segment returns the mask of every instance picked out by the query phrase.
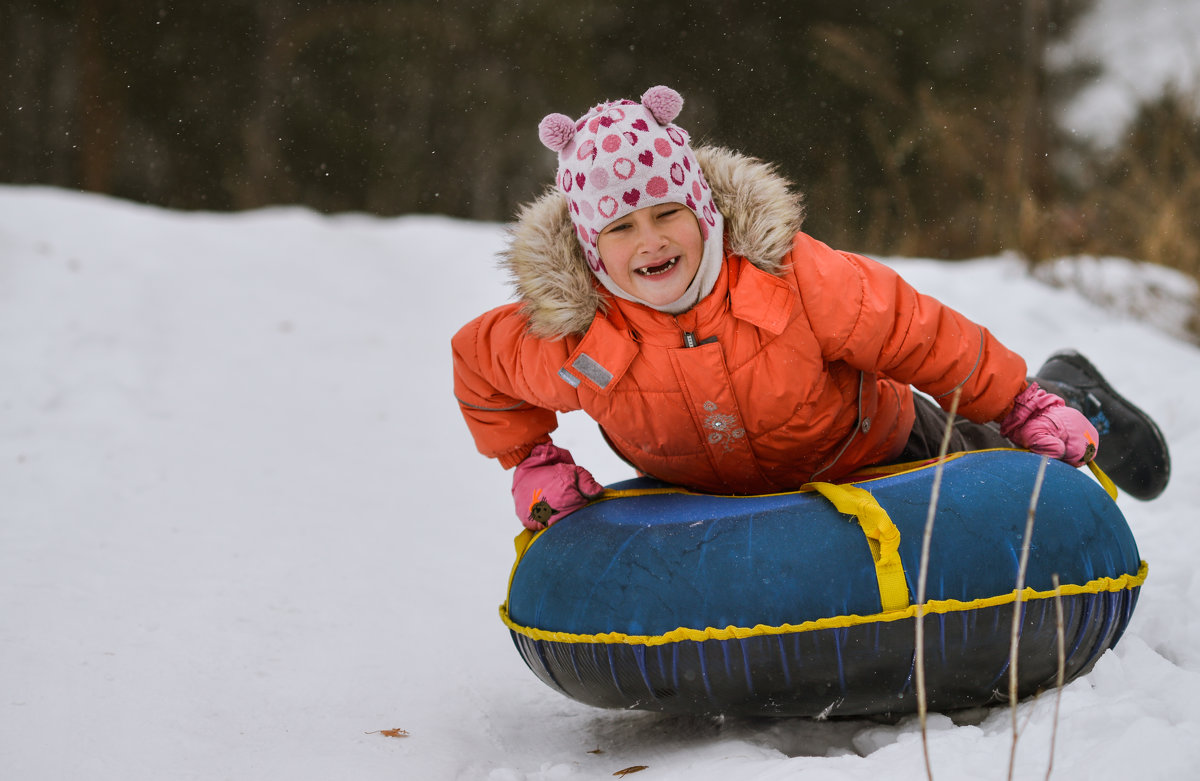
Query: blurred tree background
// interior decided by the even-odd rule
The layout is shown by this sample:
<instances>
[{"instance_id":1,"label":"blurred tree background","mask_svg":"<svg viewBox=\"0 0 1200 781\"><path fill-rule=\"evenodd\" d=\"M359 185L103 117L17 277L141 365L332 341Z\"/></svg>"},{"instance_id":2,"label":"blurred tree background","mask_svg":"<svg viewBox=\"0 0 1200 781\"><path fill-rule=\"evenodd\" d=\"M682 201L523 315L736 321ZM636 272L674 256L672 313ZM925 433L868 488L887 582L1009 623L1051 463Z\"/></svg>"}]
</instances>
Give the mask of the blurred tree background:
<instances>
[{"instance_id":1,"label":"blurred tree background","mask_svg":"<svg viewBox=\"0 0 1200 781\"><path fill-rule=\"evenodd\" d=\"M327 212L354 210L383 215L433 213L502 221L553 181L554 158L537 140L537 122L552 110L577 117L601 98L636 97L654 83L672 85L686 97L681 122L697 142L725 145L773 161L808 194L809 232L837 246L880 253L959 258L1015 249L1032 258L1117 246L1092 188L1121 179L1128 165L1087 177L1067 176L1056 161L1078 156L1050 119L1086 73L1048 73L1043 54L1086 9L1091 0L1003 0L985 3L933 0L905 3L847 3L843 0L638 2L623 4L557 0L424 0L216 0L205 4L144 0L6 0L0 11L0 84L6 109L0 117L0 181L83 189L180 209L235 210L274 204L302 204Z\"/></svg>"}]
</instances>

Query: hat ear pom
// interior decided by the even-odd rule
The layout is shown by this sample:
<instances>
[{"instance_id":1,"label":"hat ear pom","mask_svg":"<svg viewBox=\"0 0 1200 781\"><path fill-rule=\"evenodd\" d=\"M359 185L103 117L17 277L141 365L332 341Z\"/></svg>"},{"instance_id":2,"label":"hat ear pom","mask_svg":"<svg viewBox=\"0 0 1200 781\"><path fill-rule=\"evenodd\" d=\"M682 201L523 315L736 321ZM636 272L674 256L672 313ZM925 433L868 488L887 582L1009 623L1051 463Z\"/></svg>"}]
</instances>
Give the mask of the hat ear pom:
<instances>
[{"instance_id":1,"label":"hat ear pom","mask_svg":"<svg viewBox=\"0 0 1200 781\"><path fill-rule=\"evenodd\" d=\"M539 138L544 145L554 152L560 152L570 143L576 132L575 121L563 114L557 113L552 113L543 118L539 124Z\"/></svg>"},{"instance_id":2,"label":"hat ear pom","mask_svg":"<svg viewBox=\"0 0 1200 781\"><path fill-rule=\"evenodd\" d=\"M683 105L683 98L679 93L670 87L660 85L649 88L642 96L642 104L660 125L664 126L671 123L679 114Z\"/></svg>"}]
</instances>

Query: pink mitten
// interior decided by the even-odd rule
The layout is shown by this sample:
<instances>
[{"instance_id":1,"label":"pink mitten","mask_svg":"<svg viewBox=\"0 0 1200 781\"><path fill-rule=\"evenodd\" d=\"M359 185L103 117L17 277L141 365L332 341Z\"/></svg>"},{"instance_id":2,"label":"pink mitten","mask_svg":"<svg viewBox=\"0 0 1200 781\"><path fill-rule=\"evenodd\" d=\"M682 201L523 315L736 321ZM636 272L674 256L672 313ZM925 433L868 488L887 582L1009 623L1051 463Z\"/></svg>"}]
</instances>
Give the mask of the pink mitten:
<instances>
[{"instance_id":1,"label":"pink mitten","mask_svg":"<svg viewBox=\"0 0 1200 781\"><path fill-rule=\"evenodd\" d=\"M592 499L601 495L604 489L587 470L577 465L568 451L547 442L537 445L526 459L515 467L512 491L517 514L526 528L536 531L551 525L570 513L583 507Z\"/></svg>"},{"instance_id":2,"label":"pink mitten","mask_svg":"<svg viewBox=\"0 0 1200 781\"><path fill-rule=\"evenodd\" d=\"M1035 453L1060 459L1074 466L1079 466L1093 459L1098 449L1099 437L1095 428L1081 412L1066 405L1063 399L1042 389L1036 383L1032 383L1015 398L1013 409L1001 423L1000 433L1015 443Z\"/></svg>"}]
</instances>

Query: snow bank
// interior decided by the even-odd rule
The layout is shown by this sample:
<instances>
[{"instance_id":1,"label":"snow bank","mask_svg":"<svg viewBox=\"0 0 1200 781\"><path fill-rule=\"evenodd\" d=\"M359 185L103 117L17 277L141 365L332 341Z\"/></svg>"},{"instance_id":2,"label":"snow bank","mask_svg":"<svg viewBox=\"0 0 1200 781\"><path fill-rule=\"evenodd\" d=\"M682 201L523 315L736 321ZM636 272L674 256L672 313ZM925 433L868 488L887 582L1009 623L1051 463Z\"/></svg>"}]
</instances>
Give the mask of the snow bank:
<instances>
[{"instance_id":1,"label":"snow bank","mask_svg":"<svg viewBox=\"0 0 1200 781\"><path fill-rule=\"evenodd\" d=\"M321 217L302 210L276 209L238 215L182 214L48 189L0 187L0 660L0 777L36 779L288 778L551 779L606 778L625 767L647 765L639 779L864 779L925 777L916 724L688 719L593 710L552 693L525 670L498 619L516 531L505 472L475 453L451 395L448 339L461 323L509 296L492 258L503 242L502 227L435 218ZM1035 364L1059 346L1077 346L1160 421L1174 449L1177 479L1162 498L1148 505L1121 499L1151 571L1129 632L1118 649L1063 692L1054 777L1178 779L1200 767L1200 622L1189 608L1200 596L1192 552L1200 543L1195 515L1200 486L1189 478L1200 442L1200 411L1188 399L1200 373L1200 352L1133 314L1102 309L1069 289L1032 279L1016 259L1001 257L954 265L922 260L890 260L909 280L980 320ZM1003 779L1010 745L1007 710L931 719L931 753L938 778ZM1022 703L1018 777L1042 777L1049 753L1053 698ZM628 476L586 419L569 414L557 439L607 482ZM1151 271L1133 263L1123 273L1090 275L1119 302L1128 279ZM1154 276L1173 295L1189 295L1182 279ZM377 731L403 727L410 737L390 738Z\"/></svg>"}]
</instances>

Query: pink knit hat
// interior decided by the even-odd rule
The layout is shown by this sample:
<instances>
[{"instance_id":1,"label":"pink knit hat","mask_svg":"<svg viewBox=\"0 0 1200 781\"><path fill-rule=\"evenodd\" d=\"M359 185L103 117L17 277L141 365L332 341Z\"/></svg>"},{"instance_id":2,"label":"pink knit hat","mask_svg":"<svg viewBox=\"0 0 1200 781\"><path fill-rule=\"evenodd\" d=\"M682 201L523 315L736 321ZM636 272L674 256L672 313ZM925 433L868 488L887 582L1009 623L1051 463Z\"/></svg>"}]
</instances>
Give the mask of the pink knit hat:
<instances>
[{"instance_id":1,"label":"pink knit hat","mask_svg":"<svg viewBox=\"0 0 1200 781\"><path fill-rule=\"evenodd\" d=\"M654 86L643 94L641 104L627 99L599 104L577 121L557 112L544 117L539 126L539 137L546 146L560 155L556 185L566 198L578 240L592 271L606 287L621 296L609 277L597 249L598 234L610 223L640 208L668 202L684 203L696 216L705 244L705 255L715 255L719 266L723 225L707 182L688 143L689 133L672 123L682 108L683 100L677 91L665 86Z\"/></svg>"}]
</instances>

